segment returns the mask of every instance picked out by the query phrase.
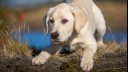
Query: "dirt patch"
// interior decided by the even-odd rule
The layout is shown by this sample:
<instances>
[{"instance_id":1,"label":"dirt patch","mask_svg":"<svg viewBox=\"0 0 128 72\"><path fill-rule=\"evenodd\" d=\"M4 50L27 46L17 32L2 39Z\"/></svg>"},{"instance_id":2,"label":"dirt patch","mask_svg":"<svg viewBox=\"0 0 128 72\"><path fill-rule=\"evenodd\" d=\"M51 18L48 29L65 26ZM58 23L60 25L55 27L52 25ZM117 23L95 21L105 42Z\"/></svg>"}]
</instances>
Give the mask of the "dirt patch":
<instances>
[{"instance_id":1,"label":"dirt patch","mask_svg":"<svg viewBox=\"0 0 128 72\"><path fill-rule=\"evenodd\" d=\"M82 72L82 71L79 65L80 65L81 54L81 50L79 49L77 50L76 51L69 54L67 54L56 56L51 57L48 62L41 66L32 66L31 64L31 60L32 58L30 57L20 56L13 58L9 58L0 56L0 62L1 66L0 68L0 72ZM98 48L98 50L94 57L95 64L93 70L90 72L126 72L127 70L127 44L125 43L120 46L119 46L115 43L107 43L107 47L105 48Z\"/></svg>"}]
</instances>

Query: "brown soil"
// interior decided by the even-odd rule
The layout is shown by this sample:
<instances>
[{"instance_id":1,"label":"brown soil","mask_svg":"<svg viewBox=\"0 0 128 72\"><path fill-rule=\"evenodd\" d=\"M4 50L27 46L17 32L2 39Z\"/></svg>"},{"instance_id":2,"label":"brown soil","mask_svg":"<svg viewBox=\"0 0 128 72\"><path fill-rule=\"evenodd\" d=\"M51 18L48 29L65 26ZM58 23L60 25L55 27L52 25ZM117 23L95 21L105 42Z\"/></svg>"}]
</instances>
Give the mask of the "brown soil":
<instances>
[{"instance_id":1,"label":"brown soil","mask_svg":"<svg viewBox=\"0 0 128 72\"><path fill-rule=\"evenodd\" d=\"M56 56L51 57L48 62L41 66L32 66L31 63L31 57L20 56L13 58L8 58L0 56L0 72L82 72L82 71L79 65L80 65L81 51L79 48L78 50L69 54ZM124 43L123 45L119 46L115 43L108 43L106 48L98 48L98 50L94 57L95 64L94 67L91 72L127 72L127 44Z\"/></svg>"}]
</instances>

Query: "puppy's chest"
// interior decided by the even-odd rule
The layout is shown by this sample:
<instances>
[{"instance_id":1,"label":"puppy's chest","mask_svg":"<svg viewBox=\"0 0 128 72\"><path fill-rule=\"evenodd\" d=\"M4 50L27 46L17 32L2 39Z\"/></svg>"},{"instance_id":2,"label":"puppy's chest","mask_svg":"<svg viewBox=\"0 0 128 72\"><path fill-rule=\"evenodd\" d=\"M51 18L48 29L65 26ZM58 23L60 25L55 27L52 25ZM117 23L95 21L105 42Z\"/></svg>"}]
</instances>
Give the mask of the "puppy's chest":
<instances>
[{"instance_id":1,"label":"puppy's chest","mask_svg":"<svg viewBox=\"0 0 128 72\"><path fill-rule=\"evenodd\" d=\"M74 43L73 44L74 40L73 38L72 40L70 40L66 42L65 42L63 46L68 46L70 48L83 48L81 47L85 44L82 42L77 42L77 41Z\"/></svg>"},{"instance_id":2,"label":"puppy's chest","mask_svg":"<svg viewBox=\"0 0 128 72\"><path fill-rule=\"evenodd\" d=\"M72 50L72 46L74 49L83 48L80 46L84 45L81 43L77 43L72 45L68 44L64 44L62 47L62 48L59 53L62 54L69 54ZM70 46L71 46L71 47L70 48Z\"/></svg>"}]
</instances>

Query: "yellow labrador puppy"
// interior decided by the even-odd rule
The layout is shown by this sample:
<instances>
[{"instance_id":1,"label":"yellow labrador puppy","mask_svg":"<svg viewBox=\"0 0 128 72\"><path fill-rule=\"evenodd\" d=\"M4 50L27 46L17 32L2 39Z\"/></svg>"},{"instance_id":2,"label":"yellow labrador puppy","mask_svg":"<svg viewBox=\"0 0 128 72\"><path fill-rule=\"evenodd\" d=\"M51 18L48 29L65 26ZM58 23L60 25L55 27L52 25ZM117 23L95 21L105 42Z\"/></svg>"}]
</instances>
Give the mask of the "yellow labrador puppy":
<instances>
[{"instance_id":1,"label":"yellow labrador puppy","mask_svg":"<svg viewBox=\"0 0 128 72\"><path fill-rule=\"evenodd\" d=\"M54 7L50 8L48 14L47 12L46 23L46 29L47 33L51 33L51 38L52 38L54 42L62 43L65 42L69 42L66 44L70 44L70 49L71 51L75 49L75 48L79 46L79 47L83 48L83 53L80 66L81 66L82 70L86 71L90 71L93 67L94 63L93 62L93 57L96 51L98 46L104 46L102 39L106 31L106 27L104 18L101 11L95 4L93 1L94 0L67 0L66 3L62 3ZM52 53L57 53L59 52L61 48L59 47L56 48L51 50L42 51L37 57L33 58L32 63L34 65L40 65L45 63L50 57ZM57 46L57 44L53 44L52 47L55 46Z\"/></svg>"}]
</instances>

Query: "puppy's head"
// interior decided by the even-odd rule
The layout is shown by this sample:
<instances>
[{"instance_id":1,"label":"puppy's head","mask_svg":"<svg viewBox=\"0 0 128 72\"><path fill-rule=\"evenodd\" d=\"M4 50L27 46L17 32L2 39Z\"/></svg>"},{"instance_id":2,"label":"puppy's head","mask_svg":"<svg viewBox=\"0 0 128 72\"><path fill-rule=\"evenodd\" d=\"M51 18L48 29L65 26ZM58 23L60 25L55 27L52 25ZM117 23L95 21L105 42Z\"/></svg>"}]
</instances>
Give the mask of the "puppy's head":
<instances>
[{"instance_id":1,"label":"puppy's head","mask_svg":"<svg viewBox=\"0 0 128 72\"><path fill-rule=\"evenodd\" d=\"M55 41L62 42L67 41L70 36L72 35L74 29L75 30L76 30L77 33L80 33L81 29L84 27L86 19L85 21L85 19L83 15L82 17L82 12L79 12L81 11L75 9L71 6L67 4L63 3L61 4L60 4L52 8L50 8L47 14L45 21L46 32L51 34L51 38Z\"/></svg>"}]
</instances>

